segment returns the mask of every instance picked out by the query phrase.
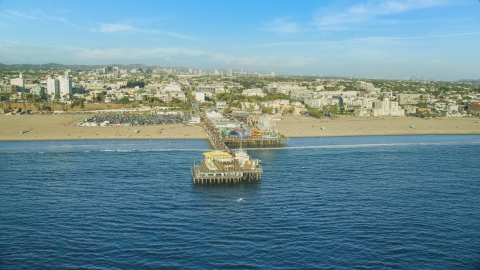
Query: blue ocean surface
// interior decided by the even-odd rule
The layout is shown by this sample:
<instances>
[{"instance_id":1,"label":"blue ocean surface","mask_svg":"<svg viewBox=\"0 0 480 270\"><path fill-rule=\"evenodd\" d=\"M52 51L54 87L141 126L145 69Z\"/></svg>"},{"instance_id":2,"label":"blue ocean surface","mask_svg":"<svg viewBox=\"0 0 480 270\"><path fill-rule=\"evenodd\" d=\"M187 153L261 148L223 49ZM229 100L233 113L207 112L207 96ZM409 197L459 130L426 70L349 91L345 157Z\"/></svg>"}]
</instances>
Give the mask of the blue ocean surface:
<instances>
[{"instance_id":1,"label":"blue ocean surface","mask_svg":"<svg viewBox=\"0 0 480 270\"><path fill-rule=\"evenodd\" d=\"M309 269L480 269L480 136L447 136L388 136L291 139L285 148L249 149L248 154L261 160L264 171L261 182L230 185L192 185L190 168L203 158L202 153L210 149L204 140L164 140L0 142L0 269L61 269L76 268L99 269L156 269L160 268L223 269Z\"/></svg>"}]
</instances>

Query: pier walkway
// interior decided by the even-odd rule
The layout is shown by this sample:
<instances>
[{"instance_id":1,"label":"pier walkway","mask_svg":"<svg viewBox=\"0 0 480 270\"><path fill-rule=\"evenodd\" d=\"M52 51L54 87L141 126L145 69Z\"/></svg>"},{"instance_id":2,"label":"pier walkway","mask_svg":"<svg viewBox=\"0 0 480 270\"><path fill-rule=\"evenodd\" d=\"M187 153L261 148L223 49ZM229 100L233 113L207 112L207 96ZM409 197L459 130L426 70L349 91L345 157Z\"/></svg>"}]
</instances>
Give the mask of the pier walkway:
<instances>
[{"instance_id":1,"label":"pier walkway","mask_svg":"<svg viewBox=\"0 0 480 270\"><path fill-rule=\"evenodd\" d=\"M205 119L205 122L204 127L207 134L210 142L212 146L215 150L225 151L230 153L230 151L229 147L225 144L224 139L219 131L213 125L208 119Z\"/></svg>"}]
</instances>

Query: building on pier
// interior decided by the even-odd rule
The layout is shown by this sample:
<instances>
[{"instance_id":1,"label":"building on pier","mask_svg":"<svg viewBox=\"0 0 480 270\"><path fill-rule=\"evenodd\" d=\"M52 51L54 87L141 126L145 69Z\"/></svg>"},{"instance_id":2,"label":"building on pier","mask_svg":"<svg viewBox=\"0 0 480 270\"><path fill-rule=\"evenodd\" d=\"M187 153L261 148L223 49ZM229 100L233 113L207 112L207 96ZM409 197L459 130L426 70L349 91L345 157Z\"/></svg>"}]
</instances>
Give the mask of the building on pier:
<instances>
[{"instance_id":1,"label":"building on pier","mask_svg":"<svg viewBox=\"0 0 480 270\"><path fill-rule=\"evenodd\" d=\"M192 180L194 184L223 184L245 182L259 181L261 178L261 173L263 172L258 159L253 159L242 149L238 149L233 156L231 153L217 150L215 151L202 153L205 157L205 158L200 165L196 165L192 170Z\"/></svg>"},{"instance_id":2,"label":"building on pier","mask_svg":"<svg viewBox=\"0 0 480 270\"><path fill-rule=\"evenodd\" d=\"M228 147L238 147L243 144L243 146L251 148L274 147L282 147L286 146L288 141L288 137L281 135L277 137L255 138L242 138L226 137L224 138L224 142L227 146Z\"/></svg>"}]
</instances>

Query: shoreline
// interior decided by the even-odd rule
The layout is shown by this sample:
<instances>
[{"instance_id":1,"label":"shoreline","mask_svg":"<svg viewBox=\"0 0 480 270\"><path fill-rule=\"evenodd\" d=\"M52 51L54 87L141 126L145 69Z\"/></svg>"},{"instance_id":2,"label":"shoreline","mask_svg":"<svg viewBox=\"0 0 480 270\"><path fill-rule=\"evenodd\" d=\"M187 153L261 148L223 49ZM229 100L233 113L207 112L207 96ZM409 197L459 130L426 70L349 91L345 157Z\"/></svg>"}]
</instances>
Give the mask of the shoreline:
<instances>
[{"instance_id":1,"label":"shoreline","mask_svg":"<svg viewBox=\"0 0 480 270\"><path fill-rule=\"evenodd\" d=\"M201 125L169 124L146 126L98 127L84 127L76 126L77 122L85 117L76 115L51 115L47 116L33 115L24 115L6 116L0 115L0 142L43 141L70 141L93 140L208 140L206 133ZM480 135L480 127L479 118L474 117L468 118L443 118L425 119L413 117L393 117L371 118L349 117L340 116L333 119L329 118L318 119L304 116L290 116L285 116L279 121L271 121L272 126L282 134L290 138L317 138L340 137L383 136L393 136L442 135ZM20 135L20 130L26 132Z\"/></svg>"},{"instance_id":2,"label":"shoreline","mask_svg":"<svg viewBox=\"0 0 480 270\"><path fill-rule=\"evenodd\" d=\"M75 139L64 138L60 139L46 139L24 140L1 140L0 138L0 143L17 142L45 142L52 141L50 142L78 141L111 141L109 140L118 141L167 141L165 140L174 141L192 141L196 140L203 141L208 141L208 138L159 138L155 139L141 138L134 139L128 138L103 138L99 139L95 138L91 139ZM452 134L403 134L371 135L355 135L333 136L315 136L293 137L289 137L289 139L311 139L334 138L343 138L366 137L391 137L398 136L403 137L414 136L480 136L480 133L466 133L458 134L460 133ZM254 147L252 148L246 148L249 149L261 149L261 147Z\"/></svg>"},{"instance_id":3,"label":"shoreline","mask_svg":"<svg viewBox=\"0 0 480 270\"><path fill-rule=\"evenodd\" d=\"M456 136L479 135L480 137L480 133L414 133L416 134L411 133L411 134L407 133L403 133L401 134L371 134L349 135L337 135L315 136L297 136L289 137L289 139L313 138L328 138L349 137L367 137L398 136L443 136L441 135L450 136Z\"/></svg>"}]
</instances>

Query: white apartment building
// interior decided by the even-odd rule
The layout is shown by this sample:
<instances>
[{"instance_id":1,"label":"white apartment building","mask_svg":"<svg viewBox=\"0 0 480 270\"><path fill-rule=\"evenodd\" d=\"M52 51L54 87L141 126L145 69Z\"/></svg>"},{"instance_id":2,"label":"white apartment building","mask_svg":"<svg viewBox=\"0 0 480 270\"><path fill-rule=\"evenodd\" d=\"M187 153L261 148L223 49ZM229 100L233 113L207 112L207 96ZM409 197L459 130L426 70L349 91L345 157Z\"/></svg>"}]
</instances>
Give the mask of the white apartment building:
<instances>
[{"instance_id":1,"label":"white apartment building","mask_svg":"<svg viewBox=\"0 0 480 270\"><path fill-rule=\"evenodd\" d=\"M195 99L200 102L204 102L205 100L205 93L203 92L195 92Z\"/></svg>"},{"instance_id":2,"label":"white apartment building","mask_svg":"<svg viewBox=\"0 0 480 270\"><path fill-rule=\"evenodd\" d=\"M242 94L246 96L256 96L263 97L267 94L263 93L262 89L258 88L252 88L254 89L249 89L243 90Z\"/></svg>"},{"instance_id":3,"label":"white apartment building","mask_svg":"<svg viewBox=\"0 0 480 270\"><path fill-rule=\"evenodd\" d=\"M171 92L182 91L181 86L179 84L175 83L171 83L167 85L163 88L162 92Z\"/></svg>"},{"instance_id":4,"label":"white apartment building","mask_svg":"<svg viewBox=\"0 0 480 270\"><path fill-rule=\"evenodd\" d=\"M10 79L10 84L19 87L16 89L20 92L23 92L25 88L25 82L23 78L22 73L20 73L18 78L12 79Z\"/></svg>"},{"instance_id":5,"label":"white apartment building","mask_svg":"<svg viewBox=\"0 0 480 270\"><path fill-rule=\"evenodd\" d=\"M355 91L326 91L322 92L312 92L305 96L304 101L305 104L311 107L320 108L326 105L334 105L340 103L339 99L333 97L340 97L344 100L344 104L355 106L359 106L363 105L363 101L357 97L359 92ZM359 101L353 101L357 99Z\"/></svg>"},{"instance_id":6,"label":"white apartment building","mask_svg":"<svg viewBox=\"0 0 480 270\"><path fill-rule=\"evenodd\" d=\"M260 106L258 104L251 102L241 102L241 104L242 110L247 111L258 111L260 110Z\"/></svg>"},{"instance_id":7,"label":"white apartment building","mask_svg":"<svg viewBox=\"0 0 480 270\"><path fill-rule=\"evenodd\" d=\"M294 93L303 93L308 91L307 87L305 86L300 86L293 84L287 84L273 83L269 83L271 84L267 85L267 89L272 92L275 88L277 93L287 94Z\"/></svg>"},{"instance_id":8,"label":"white apartment building","mask_svg":"<svg viewBox=\"0 0 480 270\"><path fill-rule=\"evenodd\" d=\"M73 94L72 87L72 80L70 76L68 70L67 72L66 70L65 75L61 75L56 79L52 78L50 75L47 79L47 94L52 96L59 95L61 99L62 98L66 95Z\"/></svg>"},{"instance_id":9,"label":"white apartment building","mask_svg":"<svg viewBox=\"0 0 480 270\"><path fill-rule=\"evenodd\" d=\"M462 116L459 113L459 106L454 103L449 103L447 106L446 116L449 117Z\"/></svg>"},{"instance_id":10,"label":"white apartment building","mask_svg":"<svg viewBox=\"0 0 480 270\"><path fill-rule=\"evenodd\" d=\"M60 95L59 86L59 82L57 79L53 79L50 75L47 79L47 91L46 89L47 94L51 96Z\"/></svg>"},{"instance_id":11,"label":"white apartment building","mask_svg":"<svg viewBox=\"0 0 480 270\"><path fill-rule=\"evenodd\" d=\"M349 107L358 107L371 109L373 106L374 101L376 100L375 98L363 97L348 97L343 99L343 103L345 108L347 109Z\"/></svg>"},{"instance_id":12,"label":"white apartment building","mask_svg":"<svg viewBox=\"0 0 480 270\"><path fill-rule=\"evenodd\" d=\"M288 100L283 100L279 99L277 100L262 102L262 106L265 107L270 107L275 109L279 109L287 107L290 107L290 101Z\"/></svg>"},{"instance_id":13,"label":"white apartment building","mask_svg":"<svg viewBox=\"0 0 480 270\"><path fill-rule=\"evenodd\" d=\"M304 101L305 104L311 107L316 108L320 108L326 105L332 105L339 104L339 99L323 96L324 97L310 98L306 98Z\"/></svg>"},{"instance_id":14,"label":"white apartment building","mask_svg":"<svg viewBox=\"0 0 480 270\"><path fill-rule=\"evenodd\" d=\"M371 91L375 91L375 88L373 84L361 81L357 81L356 84L356 89L359 90Z\"/></svg>"},{"instance_id":15,"label":"white apartment building","mask_svg":"<svg viewBox=\"0 0 480 270\"><path fill-rule=\"evenodd\" d=\"M343 98L351 97L355 97L358 96L358 92L356 91L324 91L320 93L317 93L324 96L332 96L330 97L336 96L340 96Z\"/></svg>"},{"instance_id":16,"label":"white apartment building","mask_svg":"<svg viewBox=\"0 0 480 270\"><path fill-rule=\"evenodd\" d=\"M227 102L225 101L217 101L216 104L216 109L221 110L225 109L226 107L227 109Z\"/></svg>"},{"instance_id":17,"label":"white apartment building","mask_svg":"<svg viewBox=\"0 0 480 270\"><path fill-rule=\"evenodd\" d=\"M63 75L58 76L59 88L60 96L62 97L66 95L72 94L72 81L70 77L69 78L68 73L66 73L64 77Z\"/></svg>"},{"instance_id":18,"label":"white apartment building","mask_svg":"<svg viewBox=\"0 0 480 270\"><path fill-rule=\"evenodd\" d=\"M400 108L399 109L398 102L395 102L391 101L387 98L384 98L383 101L375 101L373 105L372 114L372 116L404 116L405 114L405 110Z\"/></svg>"}]
</instances>

